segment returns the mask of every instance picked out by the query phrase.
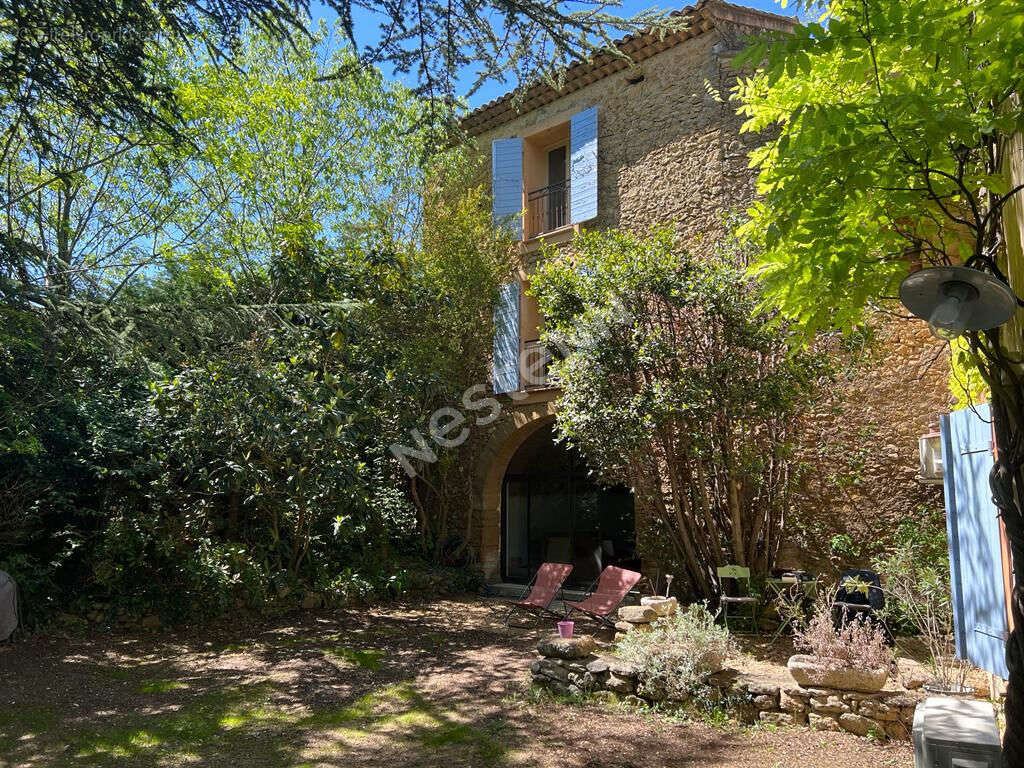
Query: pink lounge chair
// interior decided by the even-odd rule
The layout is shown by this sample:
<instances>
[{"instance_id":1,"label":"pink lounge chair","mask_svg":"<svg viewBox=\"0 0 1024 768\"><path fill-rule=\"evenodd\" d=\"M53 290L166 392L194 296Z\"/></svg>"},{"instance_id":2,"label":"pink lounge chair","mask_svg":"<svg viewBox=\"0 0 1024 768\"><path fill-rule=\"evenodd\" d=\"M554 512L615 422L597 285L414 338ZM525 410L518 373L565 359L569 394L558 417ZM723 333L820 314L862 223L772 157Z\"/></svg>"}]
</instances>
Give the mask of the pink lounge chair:
<instances>
[{"instance_id":1,"label":"pink lounge chair","mask_svg":"<svg viewBox=\"0 0 1024 768\"><path fill-rule=\"evenodd\" d=\"M614 622L610 617L625 598L627 594L642 578L642 574L614 566L607 566L601 573L597 581L596 589L592 589L585 599L579 602L564 601L567 609L566 618L576 611L580 612L609 627L614 627Z\"/></svg>"},{"instance_id":2,"label":"pink lounge chair","mask_svg":"<svg viewBox=\"0 0 1024 768\"><path fill-rule=\"evenodd\" d=\"M543 618L556 618L561 620L562 616L550 610L550 606L556 595L561 593L563 583L573 569L573 565L569 564L548 562L541 565L538 569L532 581L527 585L528 593L522 600L510 601L511 608L505 620L506 626L513 626L510 622L512 616L518 609Z\"/></svg>"}]
</instances>

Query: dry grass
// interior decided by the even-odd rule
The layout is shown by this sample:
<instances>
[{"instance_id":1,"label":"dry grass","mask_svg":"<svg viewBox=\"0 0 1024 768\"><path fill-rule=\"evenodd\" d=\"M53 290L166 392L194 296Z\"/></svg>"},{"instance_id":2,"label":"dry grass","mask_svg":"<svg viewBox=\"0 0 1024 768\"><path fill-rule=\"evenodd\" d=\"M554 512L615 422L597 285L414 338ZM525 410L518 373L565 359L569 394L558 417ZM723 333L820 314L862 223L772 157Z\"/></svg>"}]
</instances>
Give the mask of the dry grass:
<instances>
[{"instance_id":1,"label":"dry grass","mask_svg":"<svg viewBox=\"0 0 1024 768\"><path fill-rule=\"evenodd\" d=\"M160 636L116 636L97 633L67 638L39 638L0 651L0 766L153 768L164 766L357 768L363 766L438 766L468 768L492 766L620 768L674 766L843 768L910 767L913 758L907 745L876 746L846 734L820 734L801 729L719 727L609 706L561 702L524 695L525 670L533 657L531 633L506 634L487 603L473 599L361 612L326 612L258 626L227 626Z\"/></svg>"}]
</instances>

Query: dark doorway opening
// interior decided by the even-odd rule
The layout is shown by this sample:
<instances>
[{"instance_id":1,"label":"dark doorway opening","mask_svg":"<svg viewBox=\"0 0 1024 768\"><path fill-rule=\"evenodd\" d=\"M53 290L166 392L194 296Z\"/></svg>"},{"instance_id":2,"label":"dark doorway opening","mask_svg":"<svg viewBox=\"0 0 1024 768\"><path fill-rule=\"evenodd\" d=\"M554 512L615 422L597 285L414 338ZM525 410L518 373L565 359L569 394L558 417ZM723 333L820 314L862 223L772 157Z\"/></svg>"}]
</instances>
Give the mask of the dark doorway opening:
<instances>
[{"instance_id":1,"label":"dark doorway opening","mask_svg":"<svg viewBox=\"0 0 1024 768\"><path fill-rule=\"evenodd\" d=\"M548 182L547 215L546 228L549 232L567 225L568 202L567 171L567 147L563 145L548 152Z\"/></svg>"},{"instance_id":2,"label":"dark doorway opening","mask_svg":"<svg viewBox=\"0 0 1024 768\"><path fill-rule=\"evenodd\" d=\"M635 549L635 515L633 494L627 487L605 487L594 480L581 454L554 441L553 424L541 428L527 439L512 457L504 477L502 499L502 578L511 582L528 582L543 561L573 563L574 569L568 583L578 587L590 584L607 564L639 570Z\"/></svg>"}]
</instances>

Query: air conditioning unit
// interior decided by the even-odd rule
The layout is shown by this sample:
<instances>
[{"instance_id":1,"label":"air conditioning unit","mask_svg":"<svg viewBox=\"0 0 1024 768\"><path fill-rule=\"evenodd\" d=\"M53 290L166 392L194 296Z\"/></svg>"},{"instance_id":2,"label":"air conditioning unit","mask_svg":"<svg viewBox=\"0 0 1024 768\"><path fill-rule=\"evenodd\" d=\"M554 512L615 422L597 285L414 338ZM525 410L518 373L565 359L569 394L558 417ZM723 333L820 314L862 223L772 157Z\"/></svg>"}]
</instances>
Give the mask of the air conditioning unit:
<instances>
[{"instance_id":1,"label":"air conditioning unit","mask_svg":"<svg viewBox=\"0 0 1024 768\"><path fill-rule=\"evenodd\" d=\"M988 702L938 696L930 697L917 707L914 720L913 735L915 754L915 768L1002 768L1000 737L992 705Z\"/></svg>"}]
</instances>

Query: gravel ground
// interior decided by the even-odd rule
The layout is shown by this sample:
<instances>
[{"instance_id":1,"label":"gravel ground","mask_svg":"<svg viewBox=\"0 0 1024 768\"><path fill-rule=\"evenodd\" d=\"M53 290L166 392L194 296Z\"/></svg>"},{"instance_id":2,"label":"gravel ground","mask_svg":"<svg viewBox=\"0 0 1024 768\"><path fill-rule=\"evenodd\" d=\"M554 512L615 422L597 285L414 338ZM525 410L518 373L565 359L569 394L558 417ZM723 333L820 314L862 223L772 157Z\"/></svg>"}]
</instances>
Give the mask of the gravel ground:
<instances>
[{"instance_id":1,"label":"gravel ground","mask_svg":"<svg viewBox=\"0 0 1024 768\"><path fill-rule=\"evenodd\" d=\"M605 705L562 703L528 694L525 683L535 634L503 629L492 602L468 598L366 611L326 611L257 624L226 624L190 631L41 637L0 649L0 768L94 765L107 767L210 766L229 768L350 768L374 766L654 768L660 766L715 766L723 768L910 768L914 760L907 744L875 745L847 734L706 724Z\"/></svg>"}]
</instances>

